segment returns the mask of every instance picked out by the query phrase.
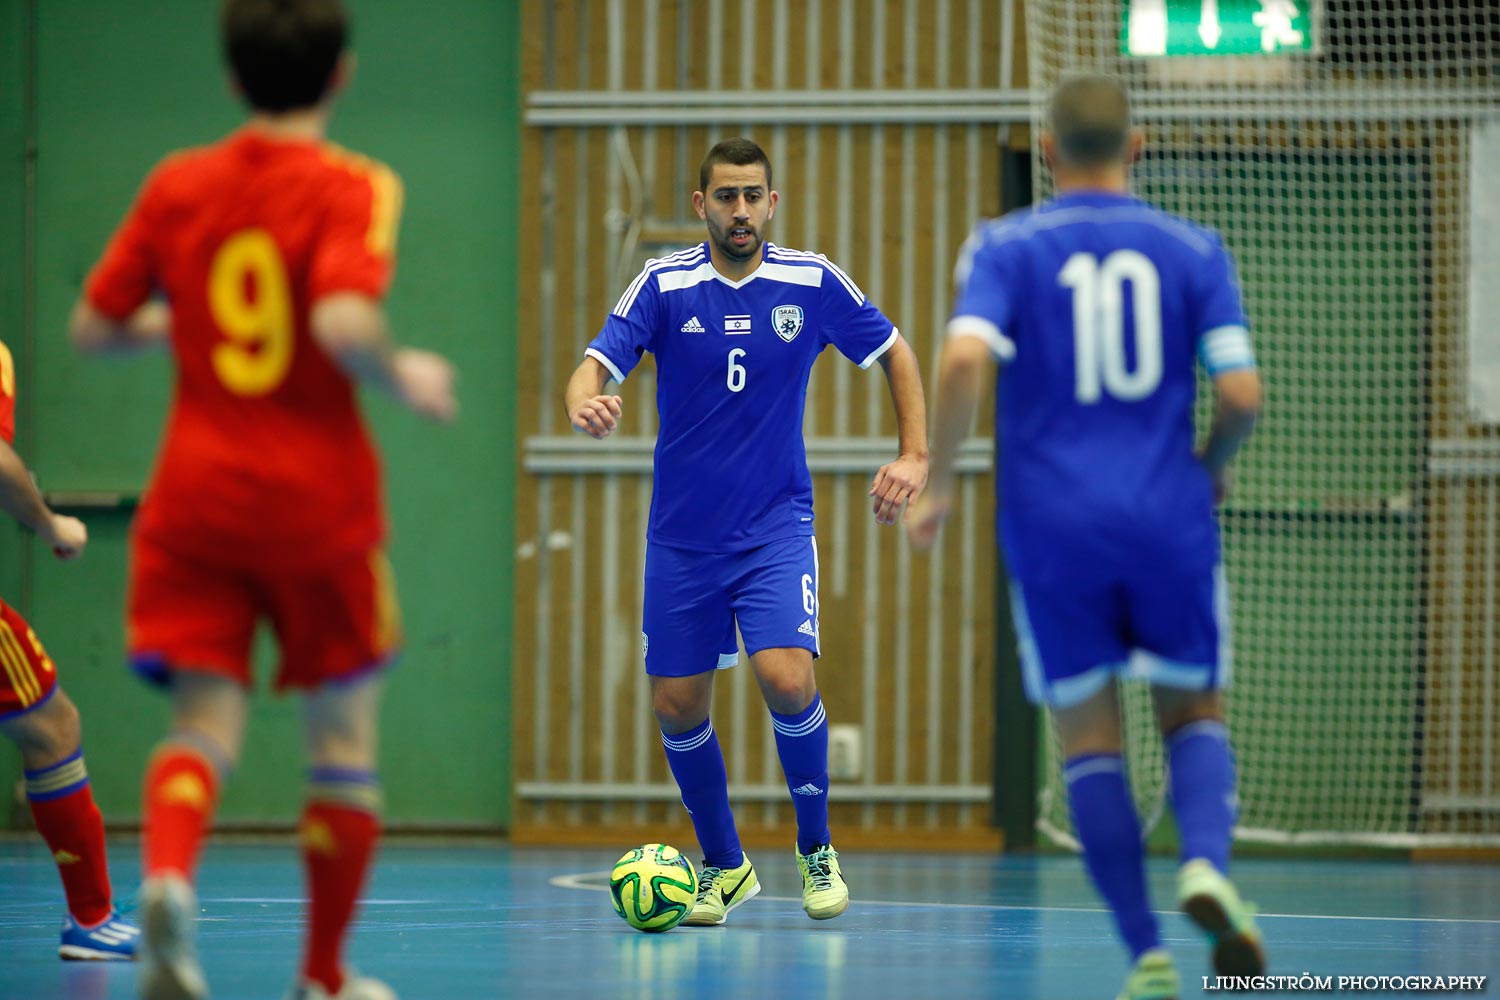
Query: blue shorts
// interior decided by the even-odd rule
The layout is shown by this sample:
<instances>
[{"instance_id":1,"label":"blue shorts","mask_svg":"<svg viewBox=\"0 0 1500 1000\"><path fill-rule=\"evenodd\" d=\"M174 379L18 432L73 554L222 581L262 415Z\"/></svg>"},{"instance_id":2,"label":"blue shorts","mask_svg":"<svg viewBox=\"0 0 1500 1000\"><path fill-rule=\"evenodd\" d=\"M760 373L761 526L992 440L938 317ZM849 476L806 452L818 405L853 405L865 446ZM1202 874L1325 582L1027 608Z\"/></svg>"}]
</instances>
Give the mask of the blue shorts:
<instances>
[{"instance_id":1,"label":"blue shorts","mask_svg":"<svg viewBox=\"0 0 1500 1000\"><path fill-rule=\"evenodd\" d=\"M772 542L758 548L732 553L706 553L647 543L642 638L648 675L690 676L737 663L736 624L748 655L770 648L806 648L818 657L818 566L815 537L801 536Z\"/></svg>"},{"instance_id":2,"label":"blue shorts","mask_svg":"<svg viewBox=\"0 0 1500 1000\"><path fill-rule=\"evenodd\" d=\"M1143 569L1123 573L1082 567L1041 580L1011 579L1011 600L1027 697L1034 703L1060 708L1079 704L1098 691L1113 676L1137 678L1162 686L1190 690L1216 690L1228 687L1231 671L1227 595L1222 565L1186 572L1166 572Z\"/></svg>"}]
</instances>

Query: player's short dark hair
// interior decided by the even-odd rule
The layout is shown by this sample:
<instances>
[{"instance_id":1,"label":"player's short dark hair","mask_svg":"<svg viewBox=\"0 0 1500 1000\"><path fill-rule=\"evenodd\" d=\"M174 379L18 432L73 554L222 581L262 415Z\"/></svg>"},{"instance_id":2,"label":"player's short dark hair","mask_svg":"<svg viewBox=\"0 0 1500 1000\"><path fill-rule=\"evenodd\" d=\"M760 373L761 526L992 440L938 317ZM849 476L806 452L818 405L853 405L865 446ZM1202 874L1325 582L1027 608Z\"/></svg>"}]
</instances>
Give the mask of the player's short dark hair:
<instances>
[{"instance_id":1,"label":"player's short dark hair","mask_svg":"<svg viewBox=\"0 0 1500 1000\"><path fill-rule=\"evenodd\" d=\"M759 145L747 138L736 137L721 141L711 148L700 165L700 191L707 193L710 178L714 165L724 163L740 166L760 164L764 169L768 191L771 186L772 168L768 157Z\"/></svg>"},{"instance_id":2,"label":"player's short dark hair","mask_svg":"<svg viewBox=\"0 0 1500 1000\"><path fill-rule=\"evenodd\" d=\"M349 22L341 0L225 0L219 17L224 54L250 105L259 111L278 112L314 106L322 100L349 36Z\"/></svg>"},{"instance_id":3,"label":"player's short dark hair","mask_svg":"<svg viewBox=\"0 0 1500 1000\"><path fill-rule=\"evenodd\" d=\"M1105 74L1079 74L1064 79L1053 92L1049 103L1048 123L1055 140L1059 158L1068 165L1080 167L1095 167L1124 158L1131 127L1130 97L1124 83L1117 77Z\"/></svg>"}]
</instances>

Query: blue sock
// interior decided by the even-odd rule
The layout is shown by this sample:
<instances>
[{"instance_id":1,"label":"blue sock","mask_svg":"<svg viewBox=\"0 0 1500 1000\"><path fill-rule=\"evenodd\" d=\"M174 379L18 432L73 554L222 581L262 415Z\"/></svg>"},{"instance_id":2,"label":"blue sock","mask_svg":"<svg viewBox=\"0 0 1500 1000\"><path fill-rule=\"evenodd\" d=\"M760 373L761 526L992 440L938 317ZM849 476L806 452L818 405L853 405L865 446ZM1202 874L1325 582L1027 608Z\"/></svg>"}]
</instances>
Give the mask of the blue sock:
<instances>
[{"instance_id":1,"label":"blue sock","mask_svg":"<svg viewBox=\"0 0 1500 1000\"><path fill-rule=\"evenodd\" d=\"M1171 795L1181 840L1181 857L1184 862L1197 858L1207 859L1221 872L1227 872L1232 834L1237 812L1235 765L1224 722L1217 720L1202 720L1179 727L1166 739Z\"/></svg>"},{"instance_id":2,"label":"blue sock","mask_svg":"<svg viewBox=\"0 0 1500 1000\"><path fill-rule=\"evenodd\" d=\"M792 796L798 827L798 850L806 855L816 847L830 843L828 820L828 724L820 695L816 691L811 704L796 715L782 715L772 711L771 716L779 756Z\"/></svg>"},{"instance_id":3,"label":"blue sock","mask_svg":"<svg viewBox=\"0 0 1500 1000\"><path fill-rule=\"evenodd\" d=\"M703 853L704 864L715 867L734 868L742 864L743 854L729 803L727 773L720 746L710 720L705 720L701 725L689 731L675 735L661 734L670 769L680 788L683 803L690 815Z\"/></svg>"},{"instance_id":4,"label":"blue sock","mask_svg":"<svg viewBox=\"0 0 1500 1000\"><path fill-rule=\"evenodd\" d=\"M1083 848L1085 864L1099 892L1110 906L1120 933L1134 959L1147 950L1160 946L1159 928L1148 899L1140 824L1125 776L1123 758L1118 754L1087 754L1069 760L1063 773L1068 786L1074 825Z\"/></svg>"}]
</instances>

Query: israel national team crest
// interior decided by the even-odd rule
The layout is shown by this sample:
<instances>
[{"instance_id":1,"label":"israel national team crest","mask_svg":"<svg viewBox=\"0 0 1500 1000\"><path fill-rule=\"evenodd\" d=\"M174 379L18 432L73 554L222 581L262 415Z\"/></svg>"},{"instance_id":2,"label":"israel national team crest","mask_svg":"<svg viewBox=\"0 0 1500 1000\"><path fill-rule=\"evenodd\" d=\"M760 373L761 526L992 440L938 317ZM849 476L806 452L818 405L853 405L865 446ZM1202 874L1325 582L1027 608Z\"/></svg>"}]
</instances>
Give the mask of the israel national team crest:
<instances>
[{"instance_id":1,"label":"israel national team crest","mask_svg":"<svg viewBox=\"0 0 1500 1000\"><path fill-rule=\"evenodd\" d=\"M791 342L803 328L804 318L802 307L795 305L782 305L774 308L772 312L773 327L778 336L785 342Z\"/></svg>"}]
</instances>

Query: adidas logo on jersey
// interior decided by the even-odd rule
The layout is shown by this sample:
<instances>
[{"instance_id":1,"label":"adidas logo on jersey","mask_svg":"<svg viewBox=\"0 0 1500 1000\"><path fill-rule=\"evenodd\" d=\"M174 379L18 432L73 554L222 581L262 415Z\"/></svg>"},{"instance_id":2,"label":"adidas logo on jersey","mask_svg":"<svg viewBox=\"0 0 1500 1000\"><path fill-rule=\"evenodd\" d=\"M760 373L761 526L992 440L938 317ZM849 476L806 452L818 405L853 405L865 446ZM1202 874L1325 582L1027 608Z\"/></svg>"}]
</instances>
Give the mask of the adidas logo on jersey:
<instances>
[{"instance_id":1,"label":"adidas logo on jersey","mask_svg":"<svg viewBox=\"0 0 1500 1000\"><path fill-rule=\"evenodd\" d=\"M814 796L823 794L823 790L810 782L793 789L794 794L806 796Z\"/></svg>"},{"instance_id":2,"label":"adidas logo on jersey","mask_svg":"<svg viewBox=\"0 0 1500 1000\"><path fill-rule=\"evenodd\" d=\"M706 332L705 328L701 323L695 314L685 323L681 326L680 331L686 333L702 333Z\"/></svg>"},{"instance_id":3,"label":"adidas logo on jersey","mask_svg":"<svg viewBox=\"0 0 1500 1000\"><path fill-rule=\"evenodd\" d=\"M811 636L816 636L816 630L810 618L803 622L798 628L797 632Z\"/></svg>"}]
</instances>

